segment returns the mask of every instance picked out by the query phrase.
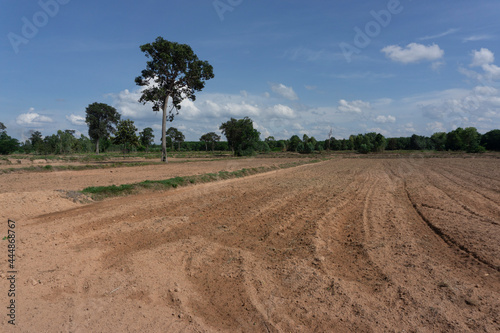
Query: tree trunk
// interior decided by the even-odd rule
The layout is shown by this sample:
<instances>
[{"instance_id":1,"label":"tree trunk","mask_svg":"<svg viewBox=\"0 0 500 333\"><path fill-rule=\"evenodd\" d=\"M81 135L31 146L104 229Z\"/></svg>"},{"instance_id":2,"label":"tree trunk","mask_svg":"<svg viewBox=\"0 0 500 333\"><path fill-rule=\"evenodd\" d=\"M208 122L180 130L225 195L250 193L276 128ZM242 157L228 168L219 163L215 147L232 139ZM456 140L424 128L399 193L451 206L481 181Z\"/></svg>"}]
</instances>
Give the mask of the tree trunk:
<instances>
[{"instance_id":1,"label":"tree trunk","mask_svg":"<svg viewBox=\"0 0 500 333\"><path fill-rule=\"evenodd\" d=\"M168 163L167 159L166 140L166 124L167 110L167 106L169 95L165 98L164 108L163 106L162 125L162 157L161 161L167 163Z\"/></svg>"},{"instance_id":2,"label":"tree trunk","mask_svg":"<svg viewBox=\"0 0 500 333\"><path fill-rule=\"evenodd\" d=\"M96 141L96 154L99 154L99 143L100 139L99 137Z\"/></svg>"}]
</instances>

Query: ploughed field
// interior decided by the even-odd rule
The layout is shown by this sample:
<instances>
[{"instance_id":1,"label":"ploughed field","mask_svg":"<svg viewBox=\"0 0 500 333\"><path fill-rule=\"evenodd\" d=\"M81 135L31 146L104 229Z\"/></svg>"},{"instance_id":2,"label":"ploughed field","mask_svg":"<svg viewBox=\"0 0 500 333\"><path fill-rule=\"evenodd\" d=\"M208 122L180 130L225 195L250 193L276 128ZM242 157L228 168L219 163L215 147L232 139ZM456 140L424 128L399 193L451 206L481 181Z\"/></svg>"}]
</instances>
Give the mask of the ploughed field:
<instances>
[{"instance_id":1,"label":"ploughed field","mask_svg":"<svg viewBox=\"0 0 500 333\"><path fill-rule=\"evenodd\" d=\"M28 189L48 181L45 176L59 177L57 189L76 189L91 185L72 185L72 179L82 181L81 175L90 172L98 179L114 170L71 171L31 174L29 184L12 185L11 180L23 174L1 175L3 205L2 218L16 219L17 259L17 331L110 332L474 332L499 332L500 325L500 158L419 158L415 156L406 158L378 159L362 158L340 158L241 178L185 187L163 192L152 192L84 204L71 202L49 188L44 199ZM138 166L135 176L127 175L127 182L146 180ZM8 284L3 278L1 295L4 300ZM6 316L2 316L1 327L11 329ZM5 278L7 253L5 249L5 262L0 268ZM147 166L155 170L166 166Z\"/></svg>"}]
</instances>

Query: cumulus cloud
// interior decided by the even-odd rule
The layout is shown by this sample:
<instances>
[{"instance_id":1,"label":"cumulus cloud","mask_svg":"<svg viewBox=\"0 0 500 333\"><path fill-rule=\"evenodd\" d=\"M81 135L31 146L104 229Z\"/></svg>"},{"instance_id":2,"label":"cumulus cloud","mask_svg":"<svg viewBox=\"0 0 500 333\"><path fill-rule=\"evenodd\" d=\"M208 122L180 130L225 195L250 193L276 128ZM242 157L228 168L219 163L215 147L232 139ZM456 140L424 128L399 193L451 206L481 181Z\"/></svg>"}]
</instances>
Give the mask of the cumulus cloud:
<instances>
[{"instance_id":1,"label":"cumulus cloud","mask_svg":"<svg viewBox=\"0 0 500 333\"><path fill-rule=\"evenodd\" d=\"M494 56L493 52L488 49L482 47L479 51L475 50L472 53L473 60L470 66L473 67L480 67L494 62Z\"/></svg>"},{"instance_id":2,"label":"cumulus cloud","mask_svg":"<svg viewBox=\"0 0 500 333\"><path fill-rule=\"evenodd\" d=\"M278 117L291 118L295 118L295 111L291 108L287 106L280 104L276 105L274 105L271 109L271 114Z\"/></svg>"},{"instance_id":3,"label":"cumulus cloud","mask_svg":"<svg viewBox=\"0 0 500 333\"><path fill-rule=\"evenodd\" d=\"M51 118L34 112L34 108L30 108L30 110L28 113L20 114L16 119L16 123L21 126L32 127L37 127L47 123L52 123L53 121Z\"/></svg>"},{"instance_id":4,"label":"cumulus cloud","mask_svg":"<svg viewBox=\"0 0 500 333\"><path fill-rule=\"evenodd\" d=\"M179 116L184 119L192 120L197 118L201 116L201 112L199 108L195 105L193 101L186 99L181 102L181 108L182 112Z\"/></svg>"},{"instance_id":5,"label":"cumulus cloud","mask_svg":"<svg viewBox=\"0 0 500 333\"><path fill-rule=\"evenodd\" d=\"M292 87L288 87L283 84L272 84L271 87L272 91L277 94L287 99L292 100L298 100L298 96L297 96Z\"/></svg>"},{"instance_id":6,"label":"cumulus cloud","mask_svg":"<svg viewBox=\"0 0 500 333\"><path fill-rule=\"evenodd\" d=\"M386 116L382 115L379 115L373 120L377 123L395 123L396 121L396 117L390 115Z\"/></svg>"},{"instance_id":7,"label":"cumulus cloud","mask_svg":"<svg viewBox=\"0 0 500 333\"><path fill-rule=\"evenodd\" d=\"M500 80L500 67L493 64L495 60L494 53L488 49L484 48L479 49L481 50L474 50L472 53L472 61L469 67L480 67L485 73L478 73L478 72L461 67L459 68L459 72L460 72L468 77L479 80L481 81L485 79L490 80Z\"/></svg>"},{"instance_id":8,"label":"cumulus cloud","mask_svg":"<svg viewBox=\"0 0 500 333\"><path fill-rule=\"evenodd\" d=\"M360 113L365 109L369 109L372 107L371 106L369 102L364 102L360 100L352 101L350 102L342 99L339 101L339 105L337 108L339 111L349 113Z\"/></svg>"},{"instance_id":9,"label":"cumulus cloud","mask_svg":"<svg viewBox=\"0 0 500 333\"><path fill-rule=\"evenodd\" d=\"M449 124L460 124L464 126L468 125L472 126L472 122L482 119L481 121L488 121L493 124L500 116L500 96L497 88L486 86L479 86L473 89L465 91L456 91L454 96L442 94L441 99L437 98L435 100L422 103L420 107L425 117Z\"/></svg>"},{"instance_id":10,"label":"cumulus cloud","mask_svg":"<svg viewBox=\"0 0 500 333\"><path fill-rule=\"evenodd\" d=\"M410 43L404 48L397 45L391 45L386 47L381 50L381 52L385 53L387 57L394 61L406 64L411 63L415 63L426 60L427 61L435 61L443 57L444 52L438 45L434 44L426 46L426 45L415 43Z\"/></svg>"},{"instance_id":11,"label":"cumulus cloud","mask_svg":"<svg viewBox=\"0 0 500 333\"><path fill-rule=\"evenodd\" d=\"M152 112L152 104L148 104L144 105L138 102L142 94L142 90L146 88L140 88L131 92L127 89L122 91L117 94L107 94L113 99L113 105L122 116L126 118L130 118L139 119L148 117Z\"/></svg>"},{"instance_id":12,"label":"cumulus cloud","mask_svg":"<svg viewBox=\"0 0 500 333\"><path fill-rule=\"evenodd\" d=\"M435 122L427 123L427 124L426 128L429 133L443 132L447 132L446 128L442 125L444 124L440 122Z\"/></svg>"},{"instance_id":13,"label":"cumulus cloud","mask_svg":"<svg viewBox=\"0 0 500 333\"><path fill-rule=\"evenodd\" d=\"M79 126L83 126L86 125L85 121L85 117L72 114L71 115L67 115L66 118L71 124Z\"/></svg>"}]
</instances>

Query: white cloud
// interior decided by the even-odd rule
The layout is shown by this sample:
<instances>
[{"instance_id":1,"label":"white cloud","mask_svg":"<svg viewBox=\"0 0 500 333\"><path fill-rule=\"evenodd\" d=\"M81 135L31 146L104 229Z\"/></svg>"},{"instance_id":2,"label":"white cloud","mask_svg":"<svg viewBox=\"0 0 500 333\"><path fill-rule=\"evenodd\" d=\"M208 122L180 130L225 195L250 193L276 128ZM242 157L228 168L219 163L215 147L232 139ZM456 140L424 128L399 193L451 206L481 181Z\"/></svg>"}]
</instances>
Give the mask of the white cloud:
<instances>
[{"instance_id":1,"label":"white cloud","mask_svg":"<svg viewBox=\"0 0 500 333\"><path fill-rule=\"evenodd\" d=\"M298 96L297 96L292 87L288 87L283 84L272 84L271 87L272 91L277 94L287 99L292 100L298 100Z\"/></svg>"},{"instance_id":2,"label":"white cloud","mask_svg":"<svg viewBox=\"0 0 500 333\"><path fill-rule=\"evenodd\" d=\"M462 68L459 68L459 72L469 77L474 78L478 80L488 79L489 80L496 80L500 79L500 68L492 63L495 61L494 53L488 49L482 47L479 51L475 50L472 53L472 61L469 67L480 67L484 70L484 74L482 74Z\"/></svg>"},{"instance_id":3,"label":"white cloud","mask_svg":"<svg viewBox=\"0 0 500 333\"><path fill-rule=\"evenodd\" d=\"M445 63L441 61L436 61L431 64L431 69L434 71L438 71Z\"/></svg>"},{"instance_id":4,"label":"white cloud","mask_svg":"<svg viewBox=\"0 0 500 333\"><path fill-rule=\"evenodd\" d=\"M443 57L444 52L439 46L435 44L426 46L421 44L412 43L403 48L397 45L391 45L386 47L381 50L381 52L385 53L387 57L396 62L400 62L405 64L412 63L416 63L425 60L430 61L434 61L439 59Z\"/></svg>"},{"instance_id":5,"label":"white cloud","mask_svg":"<svg viewBox=\"0 0 500 333\"><path fill-rule=\"evenodd\" d=\"M389 98L382 98L378 99L373 102L374 106L380 107L385 106L391 105L393 102L393 100Z\"/></svg>"},{"instance_id":6,"label":"white cloud","mask_svg":"<svg viewBox=\"0 0 500 333\"><path fill-rule=\"evenodd\" d=\"M69 122L70 121L71 124L79 126L83 126L86 125L85 121L85 117L72 114L68 116L66 116L66 118Z\"/></svg>"},{"instance_id":7,"label":"white cloud","mask_svg":"<svg viewBox=\"0 0 500 333\"><path fill-rule=\"evenodd\" d=\"M494 54L489 49L481 48L479 51L475 50L472 52L473 60L470 66L473 67L480 67L494 62Z\"/></svg>"},{"instance_id":8,"label":"white cloud","mask_svg":"<svg viewBox=\"0 0 500 333\"><path fill-rule=\"evenodd\" d=\"M483 65L483 68L486 73L488 78L494 80L500 79L500 67L497 66L493 64L486 64L488 65Z\"/></svg>"},{"instance_id":9,"label":"white cloud","mask_svg":"<svg viewBox=\"0 0 500 333\"><path fill-rule=\"evenodd\" d=\"M201 112L199 108L194 104L194 102L188 99L186 99L181 102L181 111L183 111L179 113L179 117L183 119L192 120L197 118L201 116Z\"/></svg>"},{"instance_id":10,"label":"white cloud","mask_svg":"<svg viewBox=\"0 0 500 333\"><path fill-rule=\"evenodd\" d=\"M476 86L478 87L474 88L474 91L477 95L492 96L496 95L500 92L496 88L488 86Z\"/></svg>"},{"instance_id":11,"label":"white cloud","mask_svg":"<svg viewBox=\"0 0 500 333\"><path fill-rule=\"evenodd\" d=\"M433 119L440 122L449 125L466 127L471 126L476 126L476 122L480 121L484 123L486 128L486 124L490 124L498 123L500 116L500 97L499 92L496 88L487 86L479 86L469 90L452 90L438 94L434 99L422 102L419 106L426 118Z\"/></svg>"},{"instance_id":12,"label":"white cloud","mask_svg":"<svg viewBox=\"0 0 500 333\"><path fill-rule=\"evenodd\" d=\"M428 36L422 37L418 39L420 40L426 40L440 38L454 33L459 31L460 29L453 28L451 29L450 29L445 32L439 34Z\"/></svg>"},{"instance_id":13,"label":"white cloud","mask_svg":"<svg viewBox=\"0 0 500 333\"><path fill-rule=\"evenodd\" d=\"M339 111L344 112L350 113L352 112L356 113L360 113L365 109L370 109L371 107L370 103L368 102L364 102L360 100L349 102L345 100L341 99L339 102L339 106L337 108Z\"/></svg>"},{"instance_id":14,"label":"white cloud","mask_svg":"<svg viewBox=\"0 0 500 333\"><path fill-rule=\"evenodd\" d=\"M271 108L271 114L279 117L290 118L295 118L295 113L293 109L287 106L280 104L276 105Z\"/></svg>"},{"instance_id":15,"label":"white cloud","mask_svg":"<svg viewBox=\"0 0 500 333\"><path fill-rule=\"evenodd\" d=\"M476 41L487 40L492 39L492 36L486 35L475 35L464 38L463 40L464 44L466 42L472 42Z\"/></svg>"},{"instance_id":16,"label":"white cloud","mask_svg":"<svg viewBox=\"0 0 500 333\"><path fill-rule=\"evenodd\" d=\"M442 125L444 124L440 122L435 122L427 123L427 127L426 128L429 133L443 132L447 132L446 128Z\"/></svg>"},{"instance_id":17,"label":"white cloud","mask_svg":"<svg viewBox=\"0 0 500 333\"><path fill-rule=\"evenodd\" d=\"M28 113L20 114L16 119L16 123L21 126L32 127L37 127L47 123L52 123L53 121L51 118L34 112L34 108L30 108L30 110Z\"/></svg>"},{"instance_id":18,"label":"white cloud","mask_svg":"<svg viewBox=\"0 0 500 333\"><path fill-rule=\"evenodd\" d=\"M396 121L396 117L390 115L386 116L380 115L373 120L377 123L395 123Z\"/></svg>"},{"instance_id":19,"label":"white cloud","mask_svg":"<svg viewBox=\"0 0 500 333\"><path fill-rule=\"evenodd\" d=\"M406 123L404 126L404 131L409 134L413 134L417 133L417 130L415 128L413 123L411 121L410 123Z\"/></svg>"}]
</instances>

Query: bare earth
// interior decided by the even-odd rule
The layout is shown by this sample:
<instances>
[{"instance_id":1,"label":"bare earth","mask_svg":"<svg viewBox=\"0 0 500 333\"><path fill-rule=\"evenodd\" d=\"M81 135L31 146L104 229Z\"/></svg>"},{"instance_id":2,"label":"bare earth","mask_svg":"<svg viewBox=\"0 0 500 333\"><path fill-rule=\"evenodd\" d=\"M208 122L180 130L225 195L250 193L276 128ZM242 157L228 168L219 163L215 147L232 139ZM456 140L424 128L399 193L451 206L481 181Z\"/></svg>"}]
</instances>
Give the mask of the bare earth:
<instances>
[{"instance_id":1,"label":"bare earth","mask_svg":"<svg viewBox=\"0 0 500 333\"><path fill-rule=\"evenodd\" d=\"M0 203L1 233L7 234L6 219L16 220L16 328L7 323L7 242L3 241L0 292L2 311L0 331L39 332L499 332L500 326L500 160L489 158L415 159L339 159L237 179L112 199L88 204L75 203L56 190L78 190L87 186L128 183L136 181L284 163L278 159L254 159L175 164L130 168L42 173L17 173L0 175Z\"/></svg>"}]
</instances>

